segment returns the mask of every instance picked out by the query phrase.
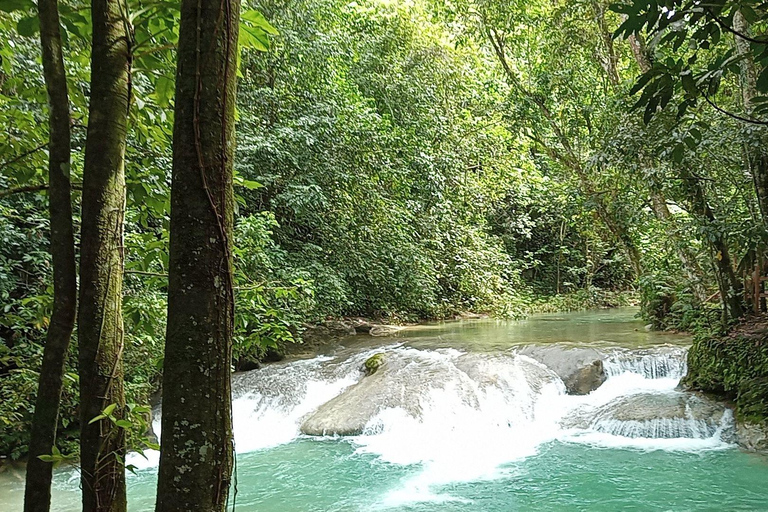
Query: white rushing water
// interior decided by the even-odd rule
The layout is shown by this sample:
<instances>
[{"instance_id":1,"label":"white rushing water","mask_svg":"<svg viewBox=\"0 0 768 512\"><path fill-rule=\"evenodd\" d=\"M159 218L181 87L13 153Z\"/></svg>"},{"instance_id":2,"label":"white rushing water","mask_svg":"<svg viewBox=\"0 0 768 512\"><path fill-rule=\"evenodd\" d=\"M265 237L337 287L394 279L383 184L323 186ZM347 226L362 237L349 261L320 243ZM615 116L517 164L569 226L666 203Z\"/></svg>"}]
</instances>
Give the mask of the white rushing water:
<instances>
[{"instance_id":1,"label":"white rushing water","mask_svg":"<svg viewBox=\"0 0 768 512\"><path fill-rule=\"evenodd\" d=\"M235 395L233 406L236 449L241 453L273 447L300 438L302 424L320 409L331 413L331 419L359 415L361 410L373 411L364 420L363 432L344 438L356 448L356 453L372 455L382 462L418 468L414 476L392 491L378 505L386 508L414 502L452 500L451 496L433 490L447 483L493 479L514 471L514 462L535 455L544 444L555 441L604 447L649 450L709 450L729 447L733 424L730 411L676 389L680 378L685 375L685 350L677 348L634 350L615 350L602 356L607 379L596 391L584 396L567 395L562 380L543 364L512 352L493 354L466 353L452 349L419 350L400 346L392 346L346 356L324 357L271 366L236 376L233 386ZM365 378L361 368L368 356L385 351L387 364L373 376ZM356 384L366 378L371 400L345 401L345 396L354 396ZM141 466L157 464L151 453L148 461L131 460Z\"/></svg>"}]
</instances>

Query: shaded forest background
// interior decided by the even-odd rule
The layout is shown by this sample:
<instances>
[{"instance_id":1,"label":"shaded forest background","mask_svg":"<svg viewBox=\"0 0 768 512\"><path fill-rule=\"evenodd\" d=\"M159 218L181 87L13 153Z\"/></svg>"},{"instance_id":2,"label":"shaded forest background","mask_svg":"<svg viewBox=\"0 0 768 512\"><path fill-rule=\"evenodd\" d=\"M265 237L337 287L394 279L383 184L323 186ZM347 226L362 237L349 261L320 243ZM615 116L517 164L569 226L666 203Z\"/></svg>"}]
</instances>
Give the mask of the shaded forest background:
<instances>
[{"instance_id":1,"label":"shaded forest background","mask_svg":"<svg viewBox=\"0 0 768 512\"><path fill-rule=\"evenodd\" d=\"M750 171L750 153L762 149L765 129L724 115L680 86L654 104L650 116L635 108L637 78L682 50L656 43L649 51L638 37L612 38L623 19L604 2L390 1L287 0L258 2L243 15L237 118L235 274L236 300L235 367L299 342L305 325L341 316L364 316L396 321L449 317L463 310L515 318L537 311L626 304L628 291L638 294L644 318L656 327L687 330L718 325L739 280L765 245L765 230ZM50 317L52 296L46 188L47 107L32 1L2 0L0 39L0 140L0 455L14 459L25 456L45 331ZM171 148L177 6L173 3L132 1L135 34L133 92L126 159L127 205L125 221L125 375L128 403L146 403L159 384L165 332ZM73 122L72 182L81 182L88 99L90 23L86 3L61 1ZM59 440L62 451L76 452L77 356L72 345L62 405ZM723 75L712 93L719 107L736 112L746 109L739 72ZM268 44L248 29L263 14L279 31ZM733 48L733 39L723 35L696 66L705 66ZM78 237L80 194L75 190L75 224Z\"/></svg>"}]
</instances>

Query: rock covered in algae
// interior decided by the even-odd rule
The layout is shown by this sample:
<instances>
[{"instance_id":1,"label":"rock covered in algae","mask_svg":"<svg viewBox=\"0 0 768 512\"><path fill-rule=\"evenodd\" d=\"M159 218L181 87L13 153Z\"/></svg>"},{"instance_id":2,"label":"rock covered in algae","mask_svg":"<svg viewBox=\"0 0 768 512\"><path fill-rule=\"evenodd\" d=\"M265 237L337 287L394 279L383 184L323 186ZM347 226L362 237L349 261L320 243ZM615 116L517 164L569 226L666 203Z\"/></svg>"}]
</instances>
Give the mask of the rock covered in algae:
<instances>
[{"instance_id":1,"label":"rock covered in algae","mask_svg":"<svg viewBox=\"0 0 768 512\"><path fill-rule=\"evenodd\" d=\"M373 374L384 364L385 360L385 355L382 353L376 353L370 357L364 362L363 369L365 374L369 376Z\"/></svg>"}]
</instances>

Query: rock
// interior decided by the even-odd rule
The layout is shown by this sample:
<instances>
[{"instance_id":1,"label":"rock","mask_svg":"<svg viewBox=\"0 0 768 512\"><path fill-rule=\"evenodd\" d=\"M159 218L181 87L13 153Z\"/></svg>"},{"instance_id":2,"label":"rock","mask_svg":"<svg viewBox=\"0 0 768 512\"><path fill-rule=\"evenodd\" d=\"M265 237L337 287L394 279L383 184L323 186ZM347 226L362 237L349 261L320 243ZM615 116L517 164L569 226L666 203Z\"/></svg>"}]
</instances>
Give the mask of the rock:
<instances>
[{"instance_id":1,"label":"rock","mask_svg":"<svg viewBox=\"0 0 768 512\"><path fill-rule=\"evenodd\" d=\"M306 324L303 332L301 336L304 343L311 345L320 345L330 340L355 335L356 331L352 323L335 320L328 320L319 325Z\"/></svg>"},{"instance_id":2,"label":"rock","mask_svg":"<svg viewBox=\"0 0 768 512\"><path fill-rule=\"evenodd\" d=\"M644 326L644 330L647 332L649 332L653 331L653 324L651 323L652 324L647 324Z\"/></svg>"},{"instance_id":3,"label":"rock","mask_svg":"<svg viewBox=\"0 0 768 512\"><path fill-rule=\"evenodd\" d=\"M404 366L403 361L395 360L383 362L382 358L378 358L380 364L375 372L368 375L336 397L321 406L302 423L301 432L307 435L360 435L369 421L384 408L399 407L416 417L422 409L419 402L420 395L415 391L423 376L416 372L398 372Z\"/></svg>"},{"instance_id":4,"label":"rock","mask_svg":"<svg viewBox=\"0 0 768 512\"><path fill-rule=\"evenodd\" d=\"M238 371L249 371L259 369L262 367L259 361L248 359L237 364L236 369Z\"/></svg>"},{"instance_id":5,"label":"rock","mask_svg":"<svg viewBox=\"0 0 768 512\"><path fill-rule=\"evenodd\" d=\"M433 390L449 388L452 396L465 406L477 408L486 391L493 390L507 394L529 389L536 392L557 378L552 372L535 362L509 354L488 355L484 354L468 354L446 357L411 349L374 355L365 360L366 366L378 364L377 369L346 389L341 394L327 402L306 418L301 426L301 432L308 435L359 435L367 428L377 429L379 425L374 420L379 413L386 409L397 409L415 418L421 418L423 403L428 408ZM530 388L522 388L521 377Z\"/></svg>"},{"instance_id":6,"label":"rock","mask_svg":"<svg viewBox=\"0 0 768 512\"><path fill-rule=\"evenodd\" d=\"M370 376L376 372L385 362L383 353L377 353L367 359L364 363L363 367L366 374Z\"/></svg>"},{"instance_id":7,"label":"rock","mask_svg":"<svg viewBox=\"0 0 768 512\"><path fill-rule=\"evenodd\" d=\"M730 419L724 422L726 407L710 400L686 393L641 393L618 398L600 407L585 407L564 420L562 425L567 428L582 428L630 438L696 438L700 439L712 437L719 431L725 441L731 440L733 432Z\"/></svg>"},{"instance_id":8,"label":"rock","mask_svg":"<svg viewBox=\"0 0 768 512\"><path fill-rule=\"evenodd\" d=\"M556 373L562 380L566 387L567 393L575 395L585 395L598 388L607 378L603 365L601 353L594 349L586 348L570 348L556 345L546 346L540 346L528 345L518 350L519 354L527 356L543 364Z\"/></svg>"},{"instance_id":9,"label":"rock","mask_svg":"<svg viewBox=\"0 0 768 512\"><path fill-rule=\"evenodd\" d=\"M372 325L368 333L372 336L388 336L393 335L405 328L404 327L391 325L380 325Z\"/></svg>"},{"instance_id":10,"label":"rock","mask_svg":"<svg viewBox=\"0 0 768 512\"><path fill-rule=\"evenodd\" d=\"M764 452L768 451L768 425L748 422L738 422L736 429L736 438L739 446L746 450Z\"/></svg>"},{"instance_id":11,"label":"rock","mask_svg":"<svg viewBox=\"0 0 768 512\"><path fill-rule=\"evenodd\" d=\"M362 318L351 318L351 323L355 330L357 334L368 334L374 325L374 324L367 320Z\"/></svg>"},{"instance_id":12,"label":"rock","mask_svg":"<svg viewBox=\"0 0 768 512\"><path fill-rule=\"evenodd\" d=\"M354 335L356 334L356 330L353 324L349 322L338 320L327 320L322 324L329 330L331 337L342 337Z\"/></svg>"}]
</instances>

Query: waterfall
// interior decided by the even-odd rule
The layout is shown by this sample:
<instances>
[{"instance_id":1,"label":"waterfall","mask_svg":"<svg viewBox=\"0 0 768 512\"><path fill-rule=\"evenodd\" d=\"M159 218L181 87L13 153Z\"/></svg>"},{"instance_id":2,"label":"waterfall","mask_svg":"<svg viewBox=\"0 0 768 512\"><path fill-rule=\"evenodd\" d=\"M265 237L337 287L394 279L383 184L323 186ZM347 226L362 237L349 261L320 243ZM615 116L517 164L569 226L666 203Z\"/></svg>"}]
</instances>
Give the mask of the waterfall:
<instances>
[{"instance_id":1,"label":"waterfall","mask_svg":"<svg viewBox=\"0 0 768 512\"><path fill-rule=\"evenodd\" d=\"M334 439L352 444L359 456L373 456L388 464L419 465L424 469L408 486L408 501L415 495L428 496L435 484L495 477L509 464L536 454L546 443L563 442L634 449L705 450L730 446L734 420L729 410L675 388L686 370L684 349L668 347L636 350L616 349L600 353L608 380L587 396L570 396L558 374L539 362L515 352L469 353L453 349L415 349L401 344L364 350L343 350L335 355L275 364L233 377L233 412L236 450L241 453L269 448L299 439ZM383 352L385 364L370 377L362 371L366 358ZM142 465L156 464L155 456ZM350 435L336 437L337 432Z\"/></svg>"},{"instance_id":2,"label":"waterfall","mask_svg":"<svg viewBox=\"0 0 768 512\"><path fill-rule=\"evenodd\" d=\"M655 350L613 350L604 361L604 366L606 373L609 377L621 375L626 372L635 373L643 376L648 379L657 379L666 378L681 379L687 372L687 364L686 360L687 350L679 347L657 349Z\"/></svg>"}]
</instances>

